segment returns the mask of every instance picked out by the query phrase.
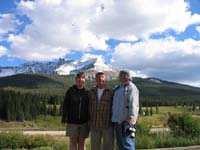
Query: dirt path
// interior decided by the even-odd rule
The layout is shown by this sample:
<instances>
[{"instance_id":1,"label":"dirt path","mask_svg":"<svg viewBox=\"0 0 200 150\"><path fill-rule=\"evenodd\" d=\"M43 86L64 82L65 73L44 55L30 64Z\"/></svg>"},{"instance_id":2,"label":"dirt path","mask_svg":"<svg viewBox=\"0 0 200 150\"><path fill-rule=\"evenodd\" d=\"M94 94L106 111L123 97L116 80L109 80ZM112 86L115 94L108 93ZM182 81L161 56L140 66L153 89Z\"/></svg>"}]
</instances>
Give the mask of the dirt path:
<instances>
[{"instance_id":1,"label":"dirt path","mask_svg":"<svg viewBox=\"0 0 200 150\"><path fill-rule=\"evenodd\" d=\"M169 148L165 148L153 149L149 149L152 150L200 150L200 145L195 146L181 147Z\"/></svg>"},{"instance_id":2,"label":"dirt path","mask_svg":"<svg viewBox=\"0 0 200 150\"><path fill-rule=\"evenodd\" d=\"M66 133L66 131L23 131L23 134L28 135L65 135Z\"/></svg>"},{"instance_id":3,"label":"dirt path","mask_svg":"<svg viewBox=\"0 0 200 150\"><path fill-rule=\"evenodd\" d=\"M61 135L65 136L66 132L67 131L38 131L40 130L36 131L38 130L33 131L35 130L30 131L32 130L29 130L25 131L27 130L22 131L18 130L17 133L18 131L24 134L25 135ZM16 130L0 130L0 132L14 132L12 131L16 132Z\"/></svg>"}]
</instances>

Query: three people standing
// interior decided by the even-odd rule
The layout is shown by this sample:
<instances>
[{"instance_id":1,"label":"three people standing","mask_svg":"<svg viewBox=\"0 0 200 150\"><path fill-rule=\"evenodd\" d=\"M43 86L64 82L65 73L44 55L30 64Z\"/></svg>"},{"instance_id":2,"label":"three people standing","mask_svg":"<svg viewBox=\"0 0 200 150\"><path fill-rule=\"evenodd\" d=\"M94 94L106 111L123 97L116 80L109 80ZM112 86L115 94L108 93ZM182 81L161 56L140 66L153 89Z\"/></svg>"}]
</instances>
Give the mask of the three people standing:
<instances>
[{"instance_id":1,"label":"three people standing","mask_svg":"<svg viewBox=\"0 0 200 150\"><path fill-rule=\"evenodd\" d=\"M137 88L130 80L130 76L128 71L120 71L118 79L119 79L119 84L113 92L112 88L106 86L105 81L105 74L102 72L98 72L95 77L96 82L96 86L92 88L88 91L84 89L85 77L84 73L77 74L76 81L76 85L72 86L66 93L63 107L62 122L64 122L67 120L68 125L67 128L68 134L70 138L70 150L84 150L85 144L85 139L88 135L89 131L88 126L88 120L89 124L91 133L91 150L114 150L114 128L116 134L118 149L121 150L134 150L135 148L134 126L136 122L138 117L139 105L139 92ZM80 119L82 120L75 120Z\"/></svg>"}]
</instances>

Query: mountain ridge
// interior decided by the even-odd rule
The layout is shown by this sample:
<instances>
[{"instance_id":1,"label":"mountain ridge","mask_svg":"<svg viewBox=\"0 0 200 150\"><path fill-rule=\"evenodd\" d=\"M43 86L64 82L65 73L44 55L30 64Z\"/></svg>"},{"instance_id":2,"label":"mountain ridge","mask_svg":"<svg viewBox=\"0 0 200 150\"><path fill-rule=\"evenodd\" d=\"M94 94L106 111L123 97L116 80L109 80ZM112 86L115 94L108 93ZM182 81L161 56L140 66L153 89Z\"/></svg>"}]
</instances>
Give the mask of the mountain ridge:
<instances>
[{"instance_id":1,"label":"mountain ridge","mask_svg":"<svg viewBox=\"0 0 200 150\"><path fill-rule=\"evenodd\" d=\"M77 61L75 60L66 60L62 58L61 58L56 61L42 62L36 62L38 61L32 62L28 62L24 63L19 66L0 67L0 77L8 76L18 74L25 74L29 73L38 74L53 74L64 75L75 74L82 71L87 72L94 72L101 71L113 73L116 74L113 76L116 76L117 70L115 69L110 65L106 64L102 58L92 58L84 60Z\"/></svg>"},{"instance_id":2,"label":"mountain ridge","mask_svg":"<svg viewBox=\"0 0 200 150\"><path fill-rule=\"evenodd\" d=\"M148 105L152 105L156 106L158 103L160 106L164 106L180 104L180 105L185 104L189 105L192 103L200 104L200 88L173 82L162 80L155 78L146 78L134 77L131 82L135 83L139 90L140 94L140 103L144 106ZM39 94L51 96L52 95L56 95L62 98L67 89L74 84L75 80L75 75L71 75L41 74L18 74L16 75L4 77L0 77L0 89L6 90L10 90L22 93L26 93ZM107 86L114 88L118 83L116 79L114 80L107 80L106 82ZM86 80L86 87L90 88L91 87L95 86L95 82L94 78Z\"/></svg>"}]
</instances>

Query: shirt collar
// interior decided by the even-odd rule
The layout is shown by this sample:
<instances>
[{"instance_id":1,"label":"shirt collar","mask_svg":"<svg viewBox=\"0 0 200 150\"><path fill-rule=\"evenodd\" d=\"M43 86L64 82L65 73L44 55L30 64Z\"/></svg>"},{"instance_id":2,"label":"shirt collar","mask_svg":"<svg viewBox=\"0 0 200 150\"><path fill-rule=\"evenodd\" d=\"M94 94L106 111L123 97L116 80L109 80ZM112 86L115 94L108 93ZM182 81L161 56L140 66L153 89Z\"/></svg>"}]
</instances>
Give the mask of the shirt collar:
<instances>
[{"instance_id":1,"label":"shirt collar","mask_svg":"<svg viewBox=\"0 0 200 150\"><path fill-rule=\"evenodd\" d=\"M130 81L126 81L128 82L121 84L123 83L120 83L120 87L125 87L129 85Z\"/></svg>"}]
</instances>

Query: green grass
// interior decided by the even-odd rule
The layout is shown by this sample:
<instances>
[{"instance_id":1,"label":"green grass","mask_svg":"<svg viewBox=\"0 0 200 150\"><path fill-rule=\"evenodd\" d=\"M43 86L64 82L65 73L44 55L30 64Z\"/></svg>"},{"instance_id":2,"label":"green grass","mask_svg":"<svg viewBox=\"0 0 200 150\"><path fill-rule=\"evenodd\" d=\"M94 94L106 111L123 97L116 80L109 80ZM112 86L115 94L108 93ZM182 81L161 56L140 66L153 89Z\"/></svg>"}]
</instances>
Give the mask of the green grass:
<instances>
[{"instance_id":1,"label":"green grass","mask_svg":"<svg viewBox=\"0 0 200 150\"><path fill-rule=\"evenodd\" d=\"M45 116L41 115L37 117L37 120L33 121L15 122L10 122L0 121L0 128L15 129L32 129L51 130L65 130L65 125L64 127L61 123L61 116L55 116L57 117L46 115L48 116ZM138 123L142 124L146 124L153 128L159 128L166 127L167 121L167 113L179 113L188 112L189 108L184 107L180 106L177 107L171 106L167 107L159 107L159 114L156 114L155 109L155 107L153 107L153 115L151 116L144 116L140 115L138 121ZM200 119L200 110L196 109L196 111L191 111L192 114L194 118ZM144 110L147 108L141 108Z\"/></svg>"},{"instance_id":2,"label":"green grass","mask_svg":"<svg viewBox=\"0 0 200 150\"><path fill-rule=\"evenodd\" d=\"M37 117L37 120L31 121L15 122L10 122L0 121L0 128L4 129L5 130L65 130L66 127L65 126L61 124L61 117L59 116L53 117L55 116L43 116L41 115Z\"/></svg>"},{"instance_id":3,"label":"green grass","mask_svg":"<svg viewBox=\"0 0 200 150\"><path fill-rule=\"evenodd\" d=\"M21 150L25 150L29 149L34 150L69 150L69 140L67 137L61 136L53 136L45 135L41 136L35 135L37 136L31 136L23 135L20 133L0 133L0 148L5 150L6 149ZM200 143L199 137L187 138L189 137L173 136L173 135L169 133L153 134L138 134L137 132L136 137L136 149L147 149L173 147L179 147L186 146L199 145ZM89 137L86 141L86 144L87 150L90 150L90 141ZM115 149L117 147L115 142Z\"/></svg>"},{"instance_id":4,"label":"green grass","mask_svg":"<svg viewBox=\"0 0 200 150\"><path fill-rule=\"evenodd\" d=\"M41 115L36 118L38 119L33 121L15 122L10 122L0 121L0 128L15 129L24 129L22 128L28 129L32 129L51 130L65 130L65 125L64 127L61 123L61 116L55 116L57 117L46 115L48 116L46 116ZM169 112L172 113L178 113L189 112L189 108L184 107L180 106L177 107L171 106L167 107L159 107L159 114L156 114L155 110L155 106L153 109L153 115L151 116L146 116L140 115L138 121L138 123L143 124L148 124L150 127L155 128L159 128L166 127L167 121L167 115ZM195 118L200 119L200 110L196 109L196 111L192 111L190 112L193 116ZM141 108L144 110L145 110L145 108Z\"/></svg>"},{"instance_id":5,"label":"green grass","mask_svg":"<svg viewBox=\"0 0 200 150\"><path fill-rule=\"evenodd\" d=\"M65 136L61 136L39 135L30 136L28 135L23 135L22 133L18 132L0 132L0 149L9 150L30 150L69 150L69 138ZM86 140L86 146L87 150L90 150L90 141L88 137Z\"/></svg>"},{"instance_id":6,"label":"green grass","mask_svg":"<svg viewBox=\"0 0 200 150\"><path fill-rule=\"evenodd\" d=\"M194 138L188 137L183 137L179 136L179 137L173 135L169 133L159 133L161 134L147 135L140 135L137 137L136 138L136 145L137 149L145 149L162 148L177 147L192 146L196 145L200 145L200 142L199 137L192 137Z\"/></svg>"},{"instance_id":7,"label":"green grass","mask_svg":"<svg viewBox=\"0 0 200 150\"><path fill-rule=\"evenodd\" d=\"M176 113L178 113L189 112L189 108L188 107L176 106L178 107L172 106L166 106L164 107L159 107L159 112L160 113L156 114L156 110L154 106L153 109L153 115L151 116L146 116L140 115L138 121L141 124L148 124L150 127L155 128L159 128L166 127L167 125L167 120L168 116L167 115L169 112L173 114ZM193 111L190 112L194 118L200 119L200 110L195 109L197 110ZM141 108L144 110L147 108Z\"/></svg>"}]
</instances>

